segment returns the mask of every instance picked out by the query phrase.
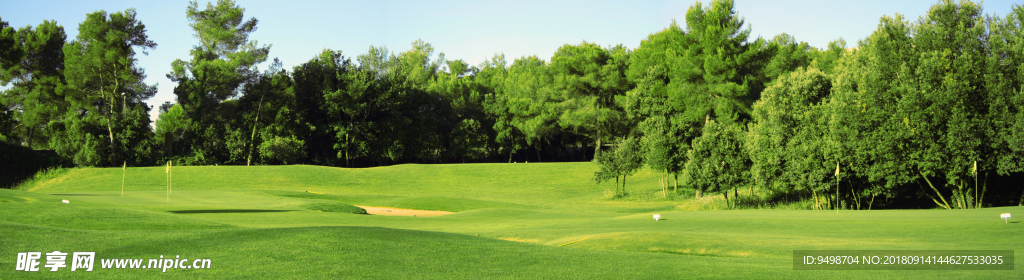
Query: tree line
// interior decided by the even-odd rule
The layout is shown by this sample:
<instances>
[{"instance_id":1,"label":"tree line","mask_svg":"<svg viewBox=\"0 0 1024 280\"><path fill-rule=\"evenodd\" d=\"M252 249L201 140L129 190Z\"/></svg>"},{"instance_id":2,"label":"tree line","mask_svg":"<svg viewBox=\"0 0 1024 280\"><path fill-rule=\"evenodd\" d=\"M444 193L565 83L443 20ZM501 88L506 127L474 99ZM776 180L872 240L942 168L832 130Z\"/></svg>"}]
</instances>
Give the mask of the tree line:
<instances>
[{"instance_id":1,"label":"tree line","mask_svg":"<svg viewBox=\"0 0 1024 280\"><path fill-rule=\"evenodd\" d=\"M698 199L705 193L721 193L735 204L741 186L783 197L814 200L816 208L864 209L902 199L932 203L932 207L969 208L1022 202L1024 189L1012 182L1024 167L1024 65L1024 8L1017 4L1007 16L983 15L979 3L942 0L915 22L898 15L881 17L876 31L853 46L840 39L819 50L784 33L770 39L753 38L731 1L697 2L687 10L685 21L649 35L636 49L585 42L561 46L548 62L532 55L508 61L501 53L476 66L437 53L429 43L417 40L403 53L375 46L354 59L329 48L290 70L275 59L263 71L256 66L268 61L270 47L249 39L259 20L244 17L244 9L229 0L203 6L191 1L186 14L197 40L188 57L171 62L176 102L161 104L155 128L151 128L145 101L155 95L156 87L142 83L147 74L135 64L137 55L155 47L133 9L114 13L94 12L80 25L76 40L68 41L62 27L51 21L15 30L0 20L0 81L12 86L3 93L0 117L0 141L41 149L51 149L80 166L150 165L169 160L186 165L238 164L308 164L355 167L408 163L594 161L600 165L594 181L616 181L616 196L627 196L625 179L645 166L659 173L665 199L691 188Z\"/></svg>"}]
</instances>

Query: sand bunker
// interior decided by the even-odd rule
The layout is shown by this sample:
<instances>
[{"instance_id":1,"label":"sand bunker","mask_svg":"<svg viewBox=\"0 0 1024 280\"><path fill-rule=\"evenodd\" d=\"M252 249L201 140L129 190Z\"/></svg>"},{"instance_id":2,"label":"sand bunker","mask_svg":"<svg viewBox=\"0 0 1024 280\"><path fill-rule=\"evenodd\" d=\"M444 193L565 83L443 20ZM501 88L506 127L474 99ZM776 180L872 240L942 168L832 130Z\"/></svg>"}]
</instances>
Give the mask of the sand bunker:
<instances>
[{"instance_id":1,"label":"sand bunker","mask_svg":"<svg viewBox=\"0 0 1024 280\"><path fill-rule=\"evenodd\" d=\"M428 217L442 216L443 215L451 214L454 212L442 211L420 210L407 209L403 209L386 207L371 207L369 206L353 205L364 209L368 212L366 213L372 215L397 216L405 216Z\"/></svg>"}]
</instances>

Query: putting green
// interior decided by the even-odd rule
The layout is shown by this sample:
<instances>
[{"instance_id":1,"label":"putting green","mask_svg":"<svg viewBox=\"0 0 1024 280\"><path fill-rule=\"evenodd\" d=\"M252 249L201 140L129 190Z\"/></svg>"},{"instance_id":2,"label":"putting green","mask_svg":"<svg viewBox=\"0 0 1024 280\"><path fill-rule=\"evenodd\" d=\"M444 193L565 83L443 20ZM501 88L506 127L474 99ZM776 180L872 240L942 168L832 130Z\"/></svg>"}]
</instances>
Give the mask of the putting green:
<instances>
[{"instance_id":1,"label":"putting green","mask_svg":"<svg viewBox=\"0 0 1024 280\"><path fill-rule=\"evenodd\" d=\"M137 278L142 277L203 278L267 277L272 278L662 278L940 278L1004 279L1024 276L1016 271L793 271L792 250L1024 250L1024 224L1010 220L1008 224L998 218L1000 213L1024 213L1024 206L968 210L892 210L858 211L749 210L684 212L673 210L681 201L657 201L661 194L655 174L642 172L628 181L633 201L610 201L602 195L612 184L595 185L589 178L597 168L591 163L523 164L407 165L362 169L345 169L313 166L205 167L177 167L173 173L174 191L169 196L164 190L164 168L128 168L124 196L120 192L121 168L74 169L57 178L15 190L0 190L0 278ZM96 251L96 258L157 258L161 255L211 259L211 269L99 269L92 271L14 272L18 252L54 252ZM352 214L349 205L454 212L444 216L392 216ZM662 220L655 222L651 214L661 214Z\"/></svg>"}]
</instances>

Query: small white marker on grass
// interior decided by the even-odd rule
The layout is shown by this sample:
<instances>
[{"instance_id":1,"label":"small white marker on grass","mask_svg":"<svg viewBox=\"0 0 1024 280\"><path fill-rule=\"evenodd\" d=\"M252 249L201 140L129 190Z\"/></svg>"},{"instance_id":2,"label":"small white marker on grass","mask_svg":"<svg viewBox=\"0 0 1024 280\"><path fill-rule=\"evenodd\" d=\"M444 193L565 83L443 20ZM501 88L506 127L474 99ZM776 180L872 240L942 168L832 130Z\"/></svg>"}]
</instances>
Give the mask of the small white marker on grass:
<instances>
[{"instance_id":1,"label":"small white marker on grass","mask_svg":"<svg viewBox=\"0 0 1024 280\"><path fill-rule=\"evenodd\" d=\"M1003 213L1000 215L1001 219L1004 219L1004 224L1007 223L1008 223L1008 219L1012 216L1011 215L1010 213Z\"/></svg>"},{"instance_id":2,"label":"small white marker on grass","mask_svg":"<svg viewBox=\"0 0 1024 280\"><path fill-rule=\"evenodd\" d=\"M653 217L655 221L659 221L661 217L660 214L654 214Z\"/></svg>"},{"instance_id":3,"label":"small white marker on grass","mask_svg":"<svg viewBox=\"0 0 1024 280\"><path fill-rule=\"evenodd\" d=\"M63 203L69 204L70 203L69 200L62 200L62 204Z\"/></svg>"}]
</instances>

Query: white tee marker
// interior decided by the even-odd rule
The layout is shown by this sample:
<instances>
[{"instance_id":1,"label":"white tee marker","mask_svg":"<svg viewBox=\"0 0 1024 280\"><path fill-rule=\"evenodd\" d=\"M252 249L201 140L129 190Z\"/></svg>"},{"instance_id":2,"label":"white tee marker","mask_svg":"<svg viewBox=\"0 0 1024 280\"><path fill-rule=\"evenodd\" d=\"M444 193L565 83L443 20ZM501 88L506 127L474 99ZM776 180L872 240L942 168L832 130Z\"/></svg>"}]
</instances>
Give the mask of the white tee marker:
<instances>
[{"instance_id":1,"label":"white tee marker","mask_svg":"<svg viewBox=\"0 0 1024 280\"><path fill-rule=\"evenodd\" d=\"M1011 214L1009 213L1003 213L1000 215L1001 219L1004 219L1004 223L1008 223L1008 219L1011 218Z\"/></svg>"},{"instance_id":2,"label":"white tee marker","mask_svg":"<svg viewBox=\"0 0 1024 280\"><path fill-rule=\"evenodd\" d=\"M62 203L70 203L69 200L62 200Z\"/></svg>"},{"instance_id":3,"label":"white tee marker","mask_svg":"<svg viewBox=\"0 0 1024 280\"><path fill-rule=\"evenodd\" d=\"M655 221L659 221L661 217L660 214L654 214L653 217Z\"/></svg>"}]
</instances>

